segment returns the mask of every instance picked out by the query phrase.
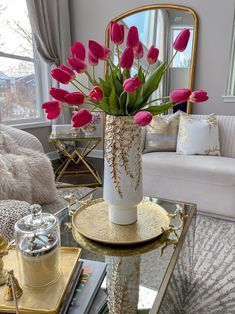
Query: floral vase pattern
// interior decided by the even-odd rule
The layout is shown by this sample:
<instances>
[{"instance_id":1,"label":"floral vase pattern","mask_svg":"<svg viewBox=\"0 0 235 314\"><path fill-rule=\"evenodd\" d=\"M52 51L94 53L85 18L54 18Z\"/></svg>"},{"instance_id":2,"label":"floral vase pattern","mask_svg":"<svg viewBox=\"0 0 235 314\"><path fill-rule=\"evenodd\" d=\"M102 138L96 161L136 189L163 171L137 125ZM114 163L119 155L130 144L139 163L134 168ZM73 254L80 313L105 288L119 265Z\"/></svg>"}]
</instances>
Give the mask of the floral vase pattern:
<instances>
[{"instance_id":1,"label":"floral vase pattern","mask_svg":"<svg viewBox=\"0 0 235 314\"><path fill-rule=\"evenodd\" d=\"M141 133L141 128L133 122L133 117L129 116L116 116L106 115L105 136L105 151L104 174L104 191L103 198L109 206L109 219L114 223L124 225L133 224L137 219L137 205L143 200L142 183L142 168Z\"/></svg>"}]
</instances>

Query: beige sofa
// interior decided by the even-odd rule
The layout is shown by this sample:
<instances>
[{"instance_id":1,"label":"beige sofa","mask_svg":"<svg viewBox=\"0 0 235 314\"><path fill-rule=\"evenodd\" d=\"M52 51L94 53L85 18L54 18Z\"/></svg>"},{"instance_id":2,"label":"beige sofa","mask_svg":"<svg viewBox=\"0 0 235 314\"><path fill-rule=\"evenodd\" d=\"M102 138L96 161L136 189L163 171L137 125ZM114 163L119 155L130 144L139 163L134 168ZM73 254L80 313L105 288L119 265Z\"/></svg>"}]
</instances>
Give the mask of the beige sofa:
<instances>
[{"instance_id":1,"label":"beige sofa","mask_svg":"<svg viewBox=\"0 0 235 314\"><path fill-rule=\"evenodd\" d=\"M163 198L194 203L196 203L200 212L214 216L217 216L222 218L235 220L235 116L218 116L221 151L222 157L213 156L183 155L178 155L174 152L155 152L143 154L143 183L145 195L157 196Z\"/></svg>"}]
</instances>

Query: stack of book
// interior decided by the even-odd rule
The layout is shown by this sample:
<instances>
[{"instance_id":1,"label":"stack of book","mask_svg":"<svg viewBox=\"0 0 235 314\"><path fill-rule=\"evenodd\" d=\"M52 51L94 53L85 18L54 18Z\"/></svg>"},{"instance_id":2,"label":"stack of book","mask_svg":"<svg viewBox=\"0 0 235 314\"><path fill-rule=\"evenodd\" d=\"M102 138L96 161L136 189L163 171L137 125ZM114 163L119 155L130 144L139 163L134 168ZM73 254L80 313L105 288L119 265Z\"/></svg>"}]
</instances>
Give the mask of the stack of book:
<instances>
[{"instance_id":1,"label":"stack of book","mask_svg":"<svg viewBox=\"0 0 235 314\"><path fill-rule=\"evenodd\" d=\"M81 277L78 273L74 275L74 285L72 280L71 283L71 287L73 284L73 288L68 288L67 293L60 311L59 313L62 314L66 313L69 314L95 314L101 313L106 306L107 302L107 295L105 290L101 289L101 285L104 279L106 272L106 263L95 261L80 259L81 266L82 270Z\"/></svg>"},{"instance_id":2,"label":"stack of book","mask_svg":"<svg viewBox=\"0 0 235 314\"><path fill-rule=\"evenodd\" d=\"M107 296L106 291L100 288L106 274L106 263L95 261L80 259L80 254L81 250L77 248L67 248L61 247L61 274L58 280L52 284L44 287L37 288L27 287L23 287L23 294L18 300L18 308L20 314L32 314L36 313L57 314L97 314L102 312L103 308L105 308L107 303ZM0 288L0 313L16 313L16 307L14 301L5 301L4 296L5 288L3 284ZM17 259L15 250L10 250L8 255L4 258L5 268L10 269L14 269L16 277L20 280L21 274L18 273L15 262Z\"/></svg>"}]
</instances>

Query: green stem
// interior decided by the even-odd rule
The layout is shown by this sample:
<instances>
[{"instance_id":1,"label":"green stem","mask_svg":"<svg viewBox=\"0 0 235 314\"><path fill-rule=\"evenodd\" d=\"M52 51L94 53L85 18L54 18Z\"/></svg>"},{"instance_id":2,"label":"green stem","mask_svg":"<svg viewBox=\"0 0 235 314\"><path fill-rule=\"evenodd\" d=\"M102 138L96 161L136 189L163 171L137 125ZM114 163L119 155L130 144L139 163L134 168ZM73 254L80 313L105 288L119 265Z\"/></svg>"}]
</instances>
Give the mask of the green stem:
<instances>
[{"instance_id":1,"label":"green stem","mask_svg":"<svg viewBox=\"0 0 235 314\"><path fill-rule=\"evenodd\" d=\"M152 100L145 105L149 105L149 104L154 102L157 101L165 99L169 99L171 97L167 96L166 96Z\"/></svg>"},{"instance_id":2,"label":"green stem","mask_svg":"<svg viewBox=\"0 0 235 314\"><path fill-rule=\"evenodd\" d=\"M75 84L72 80L71 82L80 92L86 96L82 90L76 85L78 84Z\"/></svg>"},{"instance_id":3,"label":"green stem","mask_svg":"<svg viewBox=\"0 0 235 314\"><path fill-rule=\"evenodd\" d=\"M92 78L88 71L85 72L85 73L87 76L89 80L92 84L94 86L99 84L94 80Z\"/></svg>"},{"instance_id":4,"label":"green stem","mask_svg":"<svg viewBox=\"0 0 235 314\"><path fill-rule=\"evenodd\" d=\"M150 65L149 63L146 71L146 78L148 75L148 73Z\"/></svg>"},{"instance_id":5,"label":"green stem","mask_svg":"<svg viewBox=\"0 0 235 314\"><path fill-rule=\"evenodd\" d=\"M84 85L76 79L74 80L83 87L88 90L91 90L89 88Z\"/></svg>"},{"instance_id":6,"label":"green stem","mask_svg":"<svg viewBox=\"0 0 235 314\"><path fill-rule=\"evenodd\" d=\"M95 66L92 66L92 71L93 79L95 82Z\"/></svg>"},{"instance_id":7,"label":"green stem","mask_svg":"<svg viewBox=\"0 0 235 314\"><path fill-rule=\"evenodd\" d=\"M175 51L175 52L171 59L165 68L163 73L167 72L166 71L169 67L173 61L173 60L175 57L178 51Z\"/></svg>"},{"instance_id":8,"label":"green stem","mask_svg":"<svg viewBox=\"0 0 235 314\"><path fill-rule=\"evenodd\" d=\"M118 64L120 64L120 52L118 44L117 47L117 52L118 60Z\"/></svg>"}]
</instances>

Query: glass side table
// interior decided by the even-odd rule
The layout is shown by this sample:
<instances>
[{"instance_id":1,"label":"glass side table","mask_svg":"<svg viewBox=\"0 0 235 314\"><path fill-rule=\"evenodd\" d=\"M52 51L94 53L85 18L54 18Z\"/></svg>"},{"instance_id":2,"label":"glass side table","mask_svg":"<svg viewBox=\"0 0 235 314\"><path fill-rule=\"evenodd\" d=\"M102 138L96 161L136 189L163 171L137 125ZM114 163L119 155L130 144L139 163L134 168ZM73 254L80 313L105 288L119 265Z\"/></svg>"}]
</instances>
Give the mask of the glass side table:
<instances>
[{"instance_id":1,"label":"glass side table","mask_svg":"<svg viewBox=\"0 0 235 314\"><path fill-rule=\"evenodd\" d=\"M82 133L75 134L73 135L57 135L51 134L49 140L54 146L61 155L65 157L65 159L62 163L57 169L55 173L55 179L57 188L64 188L88 186L93 187L102 186L102 181L98 172L94 167L87 159L88 154L101 142L102 138L98 136L87 136ZM63 176L83 176L88 175L94 180L93 182L72 184L61 185L59 182ZM74 142L76 143L74 147L71 151L67 149L66 144L66 143L70 142ZM71 165L75 165L76 169L70 170L67 168ZM82 164L84 169L79 169ZM79 149L79 143L83 146Z\"/></svg>"},{"instance_id":2,"label":"glass side table","mask_svg":"<svg viewBox=\"0 0 235 314\"><path fill-rule=\"evenodd\" d=\"M160 199L153 196L146 196L149 201L160 204L169 214L174 213L176 209L182 210L185 215L186 219L182 229L177 231L178 239L177 243L173 242L174 235L170 234L168 238L161 236L151 241L141 245L122 246L104 245L81 236L74 239L74 235L70 227L71 217L67 208L62 209L56 214L60 221L61 225L61 241L63 246L82 247L82 258L99 261L103 261L107 263L107 274L102 287L107 288L108 301L106 314L128 313L129 314L143 313L158 314L168 314L185 313L184 308L188 293L192 288L194 239L196 216L196 205L180 202ZM71 213L80 207L81 202L102 197L102 188L97 188L69 208ZM172 226L178 225L178 220L173 220Z\"/></svg>"}]
</instances>

